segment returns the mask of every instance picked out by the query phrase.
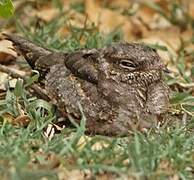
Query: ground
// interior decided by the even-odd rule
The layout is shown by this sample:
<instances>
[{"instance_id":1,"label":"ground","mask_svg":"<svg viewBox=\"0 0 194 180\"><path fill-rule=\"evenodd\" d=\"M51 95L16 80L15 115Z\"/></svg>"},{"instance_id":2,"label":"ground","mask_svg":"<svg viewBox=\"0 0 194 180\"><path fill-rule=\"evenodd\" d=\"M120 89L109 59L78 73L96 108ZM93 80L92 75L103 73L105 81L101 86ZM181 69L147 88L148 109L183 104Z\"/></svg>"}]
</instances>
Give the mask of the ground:
<instances>
[{"instance_id":1,"label":"ground","mask_svg":"<svg viewBox=\"0 0 194 180\"><path fill-rule=\"evenodd\" d=\"M163 61L172 72L164 77L171 90L170 106L167 115L167 120L165 124L144 133L134 132L127 137L117 137L89 136L85 135L85 122L84 113L80 125L73 129L62 127L58 124L54 123L56 116L54 107L48 102L39 98L34 94L29 93L32 85L38 78L38 72L29 73L29 67L26 62L11 49L11 44L6 41L0 41L0 63L6 67L14 69L23 79L17 79L13 77L9 77L4 73L0 73L0 169L1 179L130 179L169 179L173 180L194 178L194 136L193 132L194 122L194 37L194 5L193 1L169 0L124 1L112 0L74 0L32 1L14 0L15 11L10 19L0 19L0 32L15 33L19 34L47 48L58 51L69 52L79 48L97 48L118 41L142 41L156 48Z\"/></svg>"}]
</instances>

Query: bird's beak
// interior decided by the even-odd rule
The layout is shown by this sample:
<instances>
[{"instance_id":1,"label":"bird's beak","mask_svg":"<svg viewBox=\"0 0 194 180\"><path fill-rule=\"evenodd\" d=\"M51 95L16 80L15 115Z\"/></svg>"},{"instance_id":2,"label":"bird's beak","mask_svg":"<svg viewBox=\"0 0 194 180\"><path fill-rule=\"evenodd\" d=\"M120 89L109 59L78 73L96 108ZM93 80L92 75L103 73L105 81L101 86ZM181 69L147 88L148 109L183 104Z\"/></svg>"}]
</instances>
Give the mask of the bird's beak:
<instances>
[{"instance_id":1,"label":"bird's beak","mask_svg":"<svg viewBox=\"0 0 194 180\"><path fill-rule=\"evenodd\" d=\"M167 67L165 64L162 68L163 72L167 73L171 73L171 72Z\"/></svg>"}]
</instances>

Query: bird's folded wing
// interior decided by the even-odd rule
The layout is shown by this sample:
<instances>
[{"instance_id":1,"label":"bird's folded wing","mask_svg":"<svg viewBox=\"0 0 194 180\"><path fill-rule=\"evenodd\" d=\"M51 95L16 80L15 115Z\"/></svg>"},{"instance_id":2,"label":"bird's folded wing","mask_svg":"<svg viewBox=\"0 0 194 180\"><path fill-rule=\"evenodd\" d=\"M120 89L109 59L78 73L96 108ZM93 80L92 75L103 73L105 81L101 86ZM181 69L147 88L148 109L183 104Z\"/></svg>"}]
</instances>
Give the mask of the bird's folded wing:
<instances>
[{"instance_id":1,"label":"bird's folded wing","mask_svg":"<svg viewBox=\"0 0 194 180\"><path fill-rule=\"evenodd\" d=\"M88 50L79 50L69 54L65 53L62 53L54 52L48 49L42 47L20 36L8 34L4 34L5 38L8 40L12 41L13 44L16 49L16 51L22 55L27 61L31 68L39 71L42 78L41 79L45 77L46 73L49 71L50 67L56 64L60 64L66 66L75 76L92 83L97 84L97 78L98 76L96 68L96 60L98 55L98 51L96 49Z\"/></svg>"},{"instance_id":2,"label":"bird's folded wing","mask_svg":"<svg viewBox=\"0 0 194 180\"><path fill-rule=\"evenodd\" d=\"M95 84L97 84L98 80L97 62L98 54L98 50L94 49L90 49L92 50L83 50L77 51L73 53L68 55L65 62L66 67L76 76L82 79L92 83Z\"/></svg>"}]
</instances>

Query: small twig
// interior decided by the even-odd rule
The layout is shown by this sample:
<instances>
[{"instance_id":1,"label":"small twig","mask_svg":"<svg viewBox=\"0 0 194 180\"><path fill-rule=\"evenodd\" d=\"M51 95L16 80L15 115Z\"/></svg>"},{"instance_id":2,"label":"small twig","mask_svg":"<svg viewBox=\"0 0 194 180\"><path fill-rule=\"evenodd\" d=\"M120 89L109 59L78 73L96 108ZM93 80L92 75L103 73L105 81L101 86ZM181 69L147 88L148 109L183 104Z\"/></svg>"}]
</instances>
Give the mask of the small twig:
<instances>
[{"instance_id":1,"label":"small twig","mask_svg":"<svg viewBox=\"0 0 194 180\"><path fill-rule=\"evenodd\" d=\"M38 97L47 101L51 100L49 98L44 92L38 85L33 84L33 85L30 86L30 87L38 96Z\"/></svg>"},{"instance_id":2,"label":"small twig","mask_svg":"<svg viewBox=\"0 0 194 180\"><path fill-rule=\"evenodd\" d=\"M194 87L194 83L178 83L181 87L186 88L193 88Z\"/></svg>"},{"instance_id":3,"label":"small twig","mask_svg":"<svg viewBox=\"0 0 194 180\"><path fill-rule=\"evenodd\" d=\"M2 65L0 63L0 71L4 73L8 74L12 77L14 78L18 78L25 79L25 76L21 74L18 73L18 71L17 73L15 69L7 67L8 66ZM23 71L20 72L25 73Z\"/></svg>"},{"instance_id":4,"label":"small twig","mask_svg":"<svg viewBox=\"0 0 194 180\"><path fill-rule=\"evenodd\" d=\"M86 13L86 17L85 17L83 29L81 31L80 38L79 36L79 40L80 42L82 38L84 34L84 31L85 33L87 27L88 15Z\"/></svg>"},{"instance_id":5,"label":"small twig","mask_svg":"<svg viewBox=\"0 0 194 180\"><path fill-rule=\"evenodd\" d=\"M16 78L20 78L24 80L25 82L26 78L26 75L19 74L15 69L11 68L8 67L0 64L0 71L10 75L11 77ZM31 84L29 88L33 90L38 96L38 97L43 99L47 101L49 100L49 98L39 86L35 84L32 85ZM24 73L23 71L20 72Z\"/></svg>"}]
</instances>

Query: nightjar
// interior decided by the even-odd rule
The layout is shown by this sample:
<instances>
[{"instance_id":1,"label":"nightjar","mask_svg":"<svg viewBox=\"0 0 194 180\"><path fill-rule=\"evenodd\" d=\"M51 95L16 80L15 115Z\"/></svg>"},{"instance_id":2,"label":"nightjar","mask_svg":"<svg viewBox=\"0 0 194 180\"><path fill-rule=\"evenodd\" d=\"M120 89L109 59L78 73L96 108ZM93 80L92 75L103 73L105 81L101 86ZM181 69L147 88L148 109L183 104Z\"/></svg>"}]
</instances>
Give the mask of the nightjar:
<instances>
[{"instance_id":1,"label":"nightjar","mask_svg":"<svg viewBox=\"0 0 194 180\"><path fill-rule=\"evenodd\" d=\"M168 86L164 83L163 72L167 70L156 51L150 47L140 43L133 43L121 42L99 49L83 49L70 53L60 53L45 49L21 37L13 35L6 35L7 39L11 40L16 48L25 58L31 67L40 72L40 80L43 84L52 103L56 105L58 109L64 117L71 115L78 124L81 118L81 114L78 104L81 104L86 120L86 124L87 132L91 134L114 135L125 135L130 131L136 129L148 128L157 122L158 118L165 113L168 107L169 99L169 91Z\"/></svg>"}]
</instances>

